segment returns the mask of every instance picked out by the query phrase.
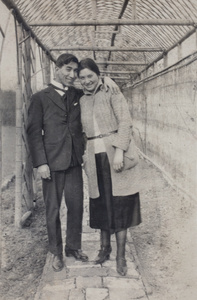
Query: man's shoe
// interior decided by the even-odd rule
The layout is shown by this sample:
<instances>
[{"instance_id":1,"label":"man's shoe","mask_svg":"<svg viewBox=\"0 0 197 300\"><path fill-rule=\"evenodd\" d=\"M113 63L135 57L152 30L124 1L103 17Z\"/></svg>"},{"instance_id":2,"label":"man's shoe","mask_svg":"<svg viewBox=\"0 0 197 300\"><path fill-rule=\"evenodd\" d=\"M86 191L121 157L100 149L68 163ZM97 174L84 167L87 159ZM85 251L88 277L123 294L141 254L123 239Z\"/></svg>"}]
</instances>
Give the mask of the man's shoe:
<instances>
[{"instance_id":1,"label":"man's shoe","mask_svg":"<svg viewBox=\"0 0 197 300\"><path fill-rule=\"evenodd\" d=\"M58 254L60 255L54 255L52 265L53 270L56 272L58 272L62 270L64 266L63 259L63 258L62 254Z\"/></svg>"},{"instance_id":2,"label":"man's shoe","mask_svg":"<svg viewBox=\"0 0 197 300\"><path fill-rule=\"evenodd\" d=\"M95 264L101 264L105 262L107 260L109 260L110 256L110 254L112 250L111 246L102 246L100 250L99 249L99 253L95 260Z\"/></svg>"},{"instance_id":3,"label":"man's shoe","mask_svg":"<svg viewBox=\"0 0 197 300\"><path fill-rule=\"evenodd\" d=\"M67 257L71 257L71 256L75 257L76 260L81 260L83 262L87 262L88 260L88 256L81 251L83 250L75 250L69 249L65 249L65 253Z\"/></svg>"}]
</instances>

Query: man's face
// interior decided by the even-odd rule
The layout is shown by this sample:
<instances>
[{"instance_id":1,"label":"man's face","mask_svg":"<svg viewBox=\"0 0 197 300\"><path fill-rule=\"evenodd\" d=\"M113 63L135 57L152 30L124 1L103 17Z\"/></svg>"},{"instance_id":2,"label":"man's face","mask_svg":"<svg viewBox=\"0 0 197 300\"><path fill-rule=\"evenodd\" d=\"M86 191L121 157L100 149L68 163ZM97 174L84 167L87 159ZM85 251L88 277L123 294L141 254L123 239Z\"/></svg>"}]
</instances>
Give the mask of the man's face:
<instances>
[{"instance_id":1,"label":"man's face","mask_svg":"<svg viewBox=\"0 0 197 300\"><path fill-rule=\"evenodd\" d=\"M78 64L74 62L70 62L69 64L64 64L61 68L57 67L56 68L56 79L57 81L65 86L71 86L74 82L77 77L77 74Z\"/></svg>"}]
</instances>

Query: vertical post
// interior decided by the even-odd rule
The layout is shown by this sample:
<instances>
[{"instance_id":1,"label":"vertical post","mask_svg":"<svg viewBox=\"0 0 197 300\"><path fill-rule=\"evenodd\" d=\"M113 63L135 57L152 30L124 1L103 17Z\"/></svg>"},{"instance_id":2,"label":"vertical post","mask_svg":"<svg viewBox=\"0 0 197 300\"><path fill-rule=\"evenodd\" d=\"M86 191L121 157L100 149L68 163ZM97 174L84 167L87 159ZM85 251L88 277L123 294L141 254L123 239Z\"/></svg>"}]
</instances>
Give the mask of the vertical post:
<instances>
[{"instance_id":1,"label":"vertical post","mask_svg":"<svg viewBox=\"0 0 197 300\"><path fill-rule=\"evenodd\" d=\"M97 13L96 0L91 0L92 8L92 14L93 20L96 20L97 16ZM96 32L95 34L96 28L96 26L93 27L92 36L92 44L94 47L95 43L95 38ZM94 50L93 53L94 60L96 60L96 55Z\"/></svg>"},{"instance_id":2,"label":"vertical post","mask_svg":"<svg viewBox=\"0 0 197 300\"><path fill-rule=\"evenodd\" d=\"M25 42L25 55L24 59L25 63L24 64L25 71L26 83L25 82L27 97L27 101L29 101L31 94L31 64L30 53L31 37L29 36ZM29 33L30 32L25 32L25 36L28 37Z\"/></svg>"},{"instance_id":3,"label":"vertical post","mask_svg":"<svg viewBox=\"0 0 197 300\"><path fill-rule=\"evenodd\" d=\"M45 86L50 83L51 78L50 71L51 71L50 66L50 59L48 55L44 53L44 71L43 69L44 73L44 84Z\"/></svg>"},{"instance_id":4,"label":"vertical post","mask_svg":"<svg viewBox=\"0 0 197 300\"><path fill-rule=\"evenodd\" d=\"M195 30L196 38L196 49L197 47L197 29Z\"/></svg>"},{"instance_id":5,"label":"vertical post","mask_svg":"<svg viewBox=\"0 0 197 300\"><path fill-rule=\"evenodd\" d=\"M35 93L36 91L36 43L35 39L30 40L32 41L32 56L31 54L32 60L32 66L33 72L32 76L33 75L31 79L32 92Z\"/></svg>"},{"instance_id":6,"label":"vertical post","mask_svg":"<svg viewBox=\"0 0 197 300\"><path fill-rule=\"evenodd\" d=\"M22 179L24 188L23 189L22 194L23 192L23 197L27 206L27 210L33 207L33 193L32 174L33 170L31 164L29 152L27 143L26 132L26 124L22 124L22 134L23 140L22 138L23 154L22 158L23 162L23 174ZM25 31L25 38L26 36L24 48L25 50L23 54L24 56L24 79L25 77L24 86L25 88L23 92L25 96L23 98L24 104L23 102L23 107L21 112L25 123L27 120L28 109L30 101L31 93L31 56L31 40L30 33Z\"/></svg>"},{"instance_id":7,"label":"vertical post","mask_svg":"<svg viewBox=\"0 0 197 300\"><path fill-rule=\"evenodd\" d=\"M4 32L3 31L2 29L1 31L2 37L3 39L1 44L0 53L0 91L1 89L1 63L2 59L3 51L5 40L6 34L8 29L10 18L10 16L11 18L12 8L9 12L8 18L6 24Z\"/></svg>"},{"instance_id":8,"label":"vertical post","mask_svg":"<svg viewBox=\"0 0 197 300\"><path fill-rule=\"evenodd\" d=\"M168 66L168 54L166 53L163 57L164 64L164 68L167 68Z\"/></svg>"},{"instance_id":9,"label":"vertical post","mask_svg":"<svg viewBox=\"0 0 197 300\"><path fill-rule=\"evenodd\" d=\"M0 87L0 267L1 269L2 261L2 229L2 199L1 195L2 183L2 92Z\"/></svg>"},{"instance_id":10,"label":"vertical post","mask_svg":"<svg viewBox=\"0 0 197 300\"><path fill-rule=\"evenodd\" d=\"M182 56L182 44L178 44L177 48L178 56L178 61L181 60Z\"/></svg>"},{"instance_id":11,"label":"vertical post","mask_svg":"<svg viewBox=\"0 0 197 300\"><path fill-rule=\"evenodd\" d=\"M22 43L18 44L17 42L18 54L18 79L16 91L16 175L15 196L15 225L16 227L20 227L20 222L22 211L21 205L22 199L22 145L22 116L21 112L22 106ZM22 24L17 24L18 41L22 41Z\"/></svg>"},{"instance_id":12,"label":"vertical post","mask_svg":"<svg viewBox=\"0 0 197 300\"><path fill-rule=\"evenodd\" d=\"M32 39L32 56L31 54L32 59L32 63L33 77L32 75L31 80L32 92L35 93L37 89L36 82L36 43L35 39ZM36 203L37 191L36 180L37 176L37 172L35 168L32 173L32 177L33 191L33 199L35 205Z\"/></svg>"}]
</instances>

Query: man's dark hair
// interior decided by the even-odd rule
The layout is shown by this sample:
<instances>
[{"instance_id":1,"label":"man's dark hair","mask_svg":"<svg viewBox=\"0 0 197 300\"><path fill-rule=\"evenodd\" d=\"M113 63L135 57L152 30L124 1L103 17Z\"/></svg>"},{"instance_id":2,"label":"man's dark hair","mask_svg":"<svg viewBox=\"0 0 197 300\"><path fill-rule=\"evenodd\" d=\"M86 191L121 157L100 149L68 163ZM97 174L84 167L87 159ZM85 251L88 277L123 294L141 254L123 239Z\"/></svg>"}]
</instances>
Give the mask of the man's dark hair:
<instances>
[{"instance_id":1,"label":"man's dark hair","mask_svg":"<svg viewBox=\"0 0 197 300\"><path fill-rule=\"evenodd\" d=\"M57 67L61 68L63 65L68 64L71 62L74 62L78 64L79 62L76 56L73 55L68 53L66 53L61 55L57 58L56 65Z\"/></svg>"},{"instance_id":2,"label":"man's dark hair","mask_svg":"<svg viewBox=\"0 0 197 300\"><path fill-rule=\"evenodd\" d=\"M85 59L84 59L79 62L79 66L77 72L79 77L79 75L80 71L87 68L88 69L92 71L98 75L99 77L100 73L99 69L98 67L94 60L90 59L92 58L87 58Z\"/></svg>"}]
</instances>

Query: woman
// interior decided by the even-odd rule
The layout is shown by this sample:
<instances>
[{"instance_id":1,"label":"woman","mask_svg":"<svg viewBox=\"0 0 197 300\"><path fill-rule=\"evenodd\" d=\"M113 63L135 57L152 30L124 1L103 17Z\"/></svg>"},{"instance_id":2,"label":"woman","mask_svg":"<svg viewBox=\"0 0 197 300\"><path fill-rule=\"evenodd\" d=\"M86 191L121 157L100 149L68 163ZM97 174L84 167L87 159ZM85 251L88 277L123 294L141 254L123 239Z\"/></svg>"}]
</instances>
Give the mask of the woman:
<instances>
[{"instance_id":1,"label":"woman","mask_svg":"<svg viewBox=\"0 0 197 300\"><path fill-rule=\"evenodd\" d=\"M124 97L121 93L112 96L110 91L106 92L103 88L98 67L92 59L88 58L81 61L79 65L78 74L81 83L84 89L84 95L80 100L82 125L87 138L87 143L86 152L84 156L84 166L87 175L88 181L90 200L90 227L101 230L101 248L95 262L96 264L103 263L109 258L112 250L110 240L110 235L115 232L117 245L116 267L118 273L124 276L127 272L127 267L125 257L125 248L127 232L127 228L137 225L141 222L139 194L139 179L137 166L130 169L125 170L123 161L124 157L124 153L128 148L131 138L131 119L127 103Z\"/></svg>"}]
</instances>

